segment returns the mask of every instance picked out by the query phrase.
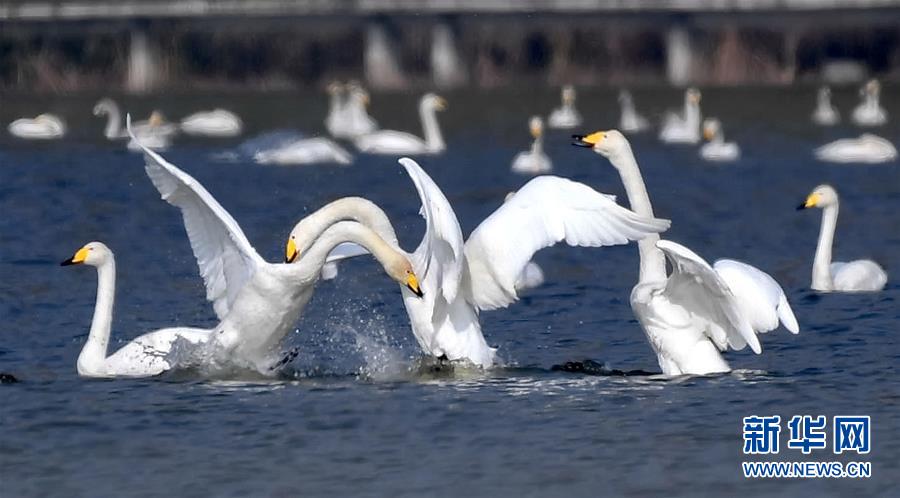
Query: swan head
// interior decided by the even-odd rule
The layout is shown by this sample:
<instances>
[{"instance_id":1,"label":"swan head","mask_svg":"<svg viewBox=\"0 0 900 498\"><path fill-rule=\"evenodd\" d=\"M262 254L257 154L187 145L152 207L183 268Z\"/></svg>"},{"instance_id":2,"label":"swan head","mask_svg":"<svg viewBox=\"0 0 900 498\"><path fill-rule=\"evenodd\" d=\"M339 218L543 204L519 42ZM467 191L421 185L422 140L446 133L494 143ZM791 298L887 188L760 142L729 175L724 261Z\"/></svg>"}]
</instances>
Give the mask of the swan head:
<instances>
[{"instance_id":1,"label":"swan head","mask_svg":"<svg viewBox=\"0 0 900 498\"><path fill-rule=\"evenodd\" d=\"M326 89L326 93L332 96L337 96L342 92L344 88L341 83L337 81L333 81L327 85Z\"/></svg>"},{"instance_id":2,"label":"swan head","mask_svg":"<svg viewBox=\"0 0 900 498\"><path fill-rule=\"evenodd\" d=\"M421 98L420 107L432 109L439 111L445 111L447 107L447 101L443 98L437 95L432 93L428 93Z\"/></svg>"},{"instance_id":3,"label":"swan head","mask_svg":"<svg viewBox=\"0 0 900 498\"><path fill-rule=\"evenodd\" d=\"M632 101L632 97L629 91L623 89L619 92L618 96L618 100L620 104L630 103Z\"/></svg>"},{"instance_id":4,"label":"swan head","mask_svg":"<svg viewBox=\"0 0 900 498\"><path fill-rule=\"evenodd\" d=\"M703 132L704 139L711 140L719 134L721 130L721 123L718 119L714 118L708 118L704 120L702 128Z\"/></svg>"},{"instance_id":5,"label":"swan head","mask_svg":"<svg viewBox=\"0 0 900 498\"><path fill-rule=\"evenodd\" d=\"M112 251L103 243L94 241L87 244L81 248L70 258L60 263L61 266L66 266L80 264L85 264L91 266L99 266L108 261L112 256Z\"/></svg>"},{"instance_id":6,"label":"swan head","mask_svg":"<svg viewBox=\"0 0 900 498\"><path fill-rule=\"evenodd\" d=\"M807 196L806 200L797 207L798 210L813 208L823 208L838 204L838 195L835 189L829 185L825 184L818 186Z\"/></svg>"},{"instance_id":7,"label":"swan head","mask_svg":"<svg viewBox=\"0 0 900 498\"><path fill-rule=\"evenodd\" d=\"M699 104L701 100L701 92L697 89L692 87L687 90L685 95L688 103L693 104Z\"/></svg>"},{"instance_id":8,"label":"swan head","mask_svg":"<svg viewBox=\"0 0 900 498\"><path fill-rule=\"evenodd\" d=\"M861 94L864 95L870 95L877 96L880 92L881 87L880 82L876 79L871 79L866 83L862 89Z\"/></svg>"},{"instance_id":9,"label":"swan head","mask_svg":"<svg viewBox=\"0 0 900 498\"><path fill-rule=\"evenodd\" d=\"M529 121L529 127L531 135L536 139L540 138L543 134L543 122L541 116L532 116Z\"/></svg>"},{"instance_id":10,"label":"swan head","mask_svg":"<svg viewBox=\"0 0 900 498\"><path fill-rule=\"evenodd\" d=\"M153 110L148 120L148 125L153 126L160 126L165 123L165 119L162 113L157 110Z\"/></svg>"},{"instance_id":11,"label":"swan head","mask_svg":"<svg viewBox=\"0 0 900 498\"><path fill-rule=\"evenodd\" d=\"M367 90L361 86L358 82L352 81L347 84L347 91L352 99L356 101L364 106L368 106L370 102L370 96Z\"/></svg>"},{"instance_id":12,"label":"swan head","mask_svg":"<svg viewBox=\"0 0 900 498\"><path fill-rule=\"evenodd\" d=\"M103 98L94 105L92 112L94 116L99 116L110 113L115 106L115 103L111 99L107 98Z\"/></svg>"},{"instance_id":13,"label":"swan head","mask_svg":"<svg viewBox=\"0 0 900 498\"><path fill-rule=\"evenodd\" d=\"M822 100L830 99L831 95L831 91L829 87L825 86L819 88L818 93L818 97L821 101Z\"/></svg>"},{"instance_id":14,"label":"swan head","mask_svg":"<svg viewBox=\"0 0 900 498\"><path fill-rule=\"evenodd\" d=\"M581 147L591 148L596 152L608 158L618 155L625 152L630 152L630 144L623 134L617 130L609 130L607 131L599 131L586 135L573 135L573 145Z\"/></svg>"},{"instance_id":15,"label":"swan head","mask_svg":"<svg viewBox=\"0 0 900 498\"><path fill-rule=\"evenodd\" d=\"M572 85L564 85L561 90L561 98L564 105L570 105L574 103L576 98L575 90Z\"/></svg>"}]
</instances>

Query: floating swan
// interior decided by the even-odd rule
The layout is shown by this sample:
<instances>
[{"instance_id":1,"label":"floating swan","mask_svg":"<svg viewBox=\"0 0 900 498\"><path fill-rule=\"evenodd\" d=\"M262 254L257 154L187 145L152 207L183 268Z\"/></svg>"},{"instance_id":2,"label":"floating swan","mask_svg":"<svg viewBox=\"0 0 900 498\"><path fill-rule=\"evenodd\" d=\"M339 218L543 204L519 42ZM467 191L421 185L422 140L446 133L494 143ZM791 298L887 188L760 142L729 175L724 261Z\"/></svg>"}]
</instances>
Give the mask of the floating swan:
<instances>
[{"instance_id":1,"label":"floating swan","mask_svg":"<svg viewBox=\"0 0 900 498\"><path fill-rule=\"evenodd\" d=\"M21 118L14 121L8 125L8 130L10 134L19 138L44 140L49 139L58 139L65 135L66 131L66 127L63 121L57 116L50 114L42 114L32 119L28 118Z\"/></svg>"},{"instance_id":2,"label":"floating swan","mask_svg":"<svg viewBox=\"0 0 900 498\"><path fill-rule=\"evenodd\" d=\"M704 138L709 142L700 147L700 154L702 158L709 161L726 162L738 160L740 156L740 147L734 142L725 142L724 135L721 130L721 124L719 120L714 118L704 119L703 128Z\"/></svg>"},{"instance_id":3,"label":"floating swan","mask_svg":"<svg viewBox=\"0 0 900 498\"><path fill-rule=\"evenodd\" d=\"M221 137L231 137L239 135L242 132L243 124L240 118L232 112L224 109L213 109L215 110L198 112L183 118L180 125L181 131L189 135L196 136Z\"/></svg>"},{"instance_id":4,"label":"floating swan","mask_svg":"<svg viewBox=\"0 0 900 498\"><path fill-rule=\"evenodd\" d=\"M274 361L273 355L282 339L293 327L311 297L324 265L329 262L360 254L359 246L373 254L390 277L416 294L423 294L409 261L364 225L354 221L335 224L319 237L302 258L292 264L274 264L264 261L251 245L237 223L199 182L146 147L146 172L164 200L180 209L188 236L207 290L207 297L220 321L214 330L209 345L213 352L240 366L269 374ZM332 220L358 219L343 213L350 212L366 214L367 210L356 206L369 203L363 199L352 198L331 203ZM359 218L366 224L378 228L379 219L371 220ZM358 245L341 245L345 241Z\"/></svg>"},{"instance_id":5,"label":"floating swan","mask_svg":"<svg viewBox=\"0 0 900 498\"><path fill-rule=\"evenodd\" d=\"M885 139L869 133L864 133L859 138L851 139L840 139L817 148L814 152L817 158L824 161L842 163L881 163L891 161L897 158L897 151L893 144Z\"/></svg>"},{"instance_id":6,"label":"floating swan","mask_svg":"<svg viewBox=\"0 0 900 498\"><path fill-rule=\"evenodd\" d=\"M671 112L666 115L664 119L664 123L659 136L661 140L667 143L680 143L695 144L699 142L701 137L700 133L701 115L699 104L701 97L700 91L694 88L689 88L685 93L685 98L683 115L681 116Z\"/></svg>"},{"instance_id":7,"label":"floating swan","mask_svg":"<svg viewBox=\"0 0 900 498\"><path fill-rule=\"evenodd\" d=\"M626 90L622 90L619 94L618 100L620 104L621 110L619 125L620 130L626 133L633 133L640 132L648 128L649 124L647 120L636 111L631 93Z\"/></svg>"},{"instance_id":8,"label":"floating swan","mask_svg":"<svg viewBox=\"0 0 900 498\"><path fill-rule=\"evenodd\" d=\"M254 154L254 161L260 164L301 165L320 163L327 163L350 164L353 158L351 154L332 140L325 138L304 138L273 149L259 151Z\"/></svg>"},{"instance_id":9,"label":"floating swan","mask_svg":"<svg viewBox=\"0 0 900 498\"><path fill-rule=\"evenodd\" d=\"M570 129L579 126L582 122L582 117L575 107L576 94L573 85L564 85L561 90L561 97L562 105L551 112L548 118L548 124L550 128L561 129Z\"/></svg>"},{"instance_id":10,"label":"floating swan","mask_svg":"<svg viewBox=\"0 0 900 498\"><path fill-rule=\"evenodd\" d=\"M141 335L111 355L107 356L115 294L116 266L112 251L101 242L90 242L76 252L73 257L61 263L62 266L81 264L97 267L98 283L96 304L88 338L77 360L77 370L79 375L87 377L144 377L158 375L172 368L166 356L179 339L195 346L208 340L211 331L197 328L167 328Z\"/></svg>"},{"instance_id":11,"label":"floating swan","mask_svg":"<svg viewBox=\"0 0 900 498\"><path fill-rule=\"evenodd\" d=\"M131 122L131 131L138 137L144 146L157 145L153 148L164 148L168 146L171 137L177 134L178 128L173 124L166 123L161 112L154 110L148 120ZM104 129L104 136L108 139L113 140L129 138L128 133L123 129L121 112L117 103L109 98L103 98L94 105L93 112L94 116L107 116L107 122ZM135 144L129 144L129 150L140 151L140 147Z\"/></svg>"},{"instance_id":12,"label":"floating swan","mask_svg":"<svg viewBox=\"0 0 900 498\"><path fill-rule=\"evenodd\" d=\"M414 336L426 354L453 361L462 360L487 369L495 363L495 349L488 346L482 334L478 317L479 311L506 307L518 299L516 285L528 262L537 251L563 241L569 245L594 247L623 244L666 229L669 221L639 216L615 203L611 197L600 193L583 184L552 176L543 176L531 180L475 229L465 245L456 215L441 190L416 162L407 157L399 160L413 181L422 202L421 212L426 219L426 233L418 247L409 257L417 275L421 275L425 295L421 300L407 289L402 291ZM316 230L308 217L297 225L290 234L285 258L289 261L306 252L304 248L314 241ZM383 226L379 232L385 240L396 239L392 229Z\"/></svg>"},{"instance_id":13,"label":"floating swan","mask_svg":"<svg viewBox=\"0 0 900 498\"><path fill-rule=\"evenodd\" d=\"M511 169L513 172L532 175L543 174L552 171L552 162L548 156L543 152L543 120L538 116L533 116L529 122L530 131L534 139L530 151L524 151L519 153L514 159Z\"/></svg>"},{"instance_id":14,"label":"floating swan","mask_svg":"<svg viewBox=\"0 0 900 498\"><path fill-rule=\"evenodd\" d=\"M854 292L881 291L887 283L887 274L878 264L870 260L859 260L848 262L832 262L832 249L839 207L838 195L835 189L828 185L818 185L802 204L798 206L798 210L816 207L823 209L822 223L813 265L811 286L813 290L822 291Z\"/></svg>"},{"instance_id":15,"label":"floating swan","mask_svg":"<svg viewBox=\"0 0 900 498\"><path fill-rule=\"evenodd\" d=\"M327 89L330 99L329 112L326 118L325 125L329 133L336 138L353 139L373 132L378 129L378 125L372 117L368 115L367 108L370 100L368 92L357 83L352 82L345 86L338 83L332 83Z\"/></svg>"},{"instance_id":16,"label":"floating swan","mask_svg":"<svg viewBox=\"0 0 900 498\"><path fill-rule=\"evenodd\" d=\"M446 109L446 101L442 98L430 92L421 98L419 105L419 112L423 127L425 140L408 133L390 130L382 130L358 137L354 142L360 152L375 154L397 155L436 154L443 152L446 148L436 117L435 111Z\"/></svg>"},{"instance_id":17,"label":"floating swan","mask_svg":"<svg viewBox=\"0 0 900 498\"><path fill-rule=\"evenodd\" d=\"M840 120L840 115L836 108L831 104L831 91L827 86L823 86L818 90L817 99L817 105L812 115L812 119L814 123L823 126L831 126L837 124Z\"/></svg>"},{"instance_id":18,"label":"floating swan","mask_svg":"<svg viewBox=\"0 0 900 498\"><path fill-rule=\"evenodd\" d=\"M777 328L779 320L791 333L799 333L799 327L784 293L778 283L767 274L749 265L733 260L719 260L712 266L692 251L674 242L659 239L659 235L651 235L638 242L640 257L640 277L629 298L632 308L658 358L663 373L667 375L693 374L700 375L729 371L730 367L719 353L730 347L738 351L748 344L758 354L762 351L757 335ZM612 130L584 136L575 136L575 145L591 148L608 159L621 175L632 209L644 217L653 217L652 206L629 142L619 131ZM666 275L666 258L672 266L672 274Z\"/></svg>"},{"instance_id":19,"label":"floating swan","mask_svg":"<svg viewBox=\"0 0 900 498\"><path fill-rule=\"evenodd\" d=\"M860 91L863 101L853 110L852 117L853 122L860 126L879 126L887 123L887 114L883 107L880 106L879 100L881 85L877 80L873 79L868 82Z\"/></svg>"}]
</instances>

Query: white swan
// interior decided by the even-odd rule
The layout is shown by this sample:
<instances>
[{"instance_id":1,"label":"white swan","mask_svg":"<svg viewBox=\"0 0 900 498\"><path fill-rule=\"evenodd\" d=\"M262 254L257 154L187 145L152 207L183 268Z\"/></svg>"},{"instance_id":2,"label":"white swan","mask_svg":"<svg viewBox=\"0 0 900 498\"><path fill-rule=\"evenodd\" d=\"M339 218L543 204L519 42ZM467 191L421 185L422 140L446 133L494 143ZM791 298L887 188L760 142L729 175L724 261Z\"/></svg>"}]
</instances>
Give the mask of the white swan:
<instances>
[{"instance_id":1,"label":"white swan","mask_svg":"<svg viewBox=\"0 0 900 498\"><path fill-rule=\"evenodd\" d=\"M327 91L329 95L329 112L325 121L327 131L335 138L353 139L373 132L378 129L377 122L368 114L367 109L370 100L368 92L356 82L351 82L345 85L335 82L328 86Z\"/></svg>"},{"instance_id":2,"label":"white swan","mask_svg":"<svg viewBox=\"0 0 900 498\"><path fill-rule=\"evenodd\" d=\"M811 286L813 290L822 291L854 292L881 291L887 283L887 274L878 264L870 260L857 260L849 262L832 262L832 249L839 207L838 195L835 189L828 185L819 185L810 193L805 202L798 206L798 210L816 207L823 209L822 221L813 266Z\"/></svg>"},{"instance_id":3,"label":"white swan","mask_svg":"<svg viewBox=\"0 0 900 498\"><path fill-rule=\"evenodd\" d=\"M303 165L321 163L351 164L353 159L352 155L342 147L330 139L318 137L320 138L304 138L272 149L259 151L254 154L253 158L256 163L260 164Z\"/></svg>"},{"instance_id":4,"label":"white swan","mask_svg":"<svg viewBox=\"0 0 900 498\"><path fill-rule=\"evenodd\" d=\"M749 265L734 260L719 260L712 267L699 256L685 247L670 241L660 240L658 235L651 235L638 242L640 257L640 277L630 296L631 306L656 354L663 373L667 375L693 374L700 375L729 371L730 367L719 353L729 347L738 350L749 344L752 350L758 354L761 348L757 335L777 328L779 320L792 333L799 333L799 327L782 289L769 275ZM633 210L644 217L653 217L653 212L645 186L628 140L617 130L575 137L575 145L591 148L608 159L619 172ZM672 264L672 274L666 274L666 258Z\"/></svg>"},{"instance_id":5,"label":"white swan","mask_svg":"<svg viewBox=\"0 0 900 498\"><path fill-rule=\"evenodd\" d=\"M189 135L196 136L221 137L233 137L239 135L243 129L243 123L237 115L230 111L218 108L210 111L203 111L192 114L182 119L180 125L180 130Z\"/></svg>"},{"instance_id":6,"label":"white swan","mask_svg":"<svg viewBox=\"0 0 900 498\"><path fill-rule=\"evenodd\" d=\"M619 123L619 127L622 132L629 133L641 132L649 127L648 121L636 111L632 96L627 90L621 90L618 97L620 105L621 111Z\"/></svg>"},{"instance_id":7,"label":"white swan","mask_svg":"<svg viewBox=\"0 0 900 498\"><path fill-rule=\"evenodd\" d=\"M131 122L131 132L136 135L143 145L159 149L167 147L171 143L169 139L177 133L178 129L174 124L166 123L161 112L154 110L148 120ZM123 129L121 112L117 103L109 98L103 98L94 105L93 116L106 116L107 120L104 130L104 136L108 139L113 140L129 138L129 133ZM140 147L133 143L129 143L129 150L140 151Z\"/></svg>"},{"instance_id":8,"label":"white swan","mask_svg":"<svg viewBox=\"0 0 900 498\"><path fill-rule=\"evenodd\" d=\"M530 151L525 151L521 152L515 157L511 167L512 171L517 173L533 175L548 173L553 169L552 161L543 151L543 120L538 116L533 116L529 122L529 129L534 139Z\"/></svg>"},{"instance_id":9,"label":"white swan","mask_svg":"<svg viewBox=\"0 0 900 498\"><path fill-rule=\"evenodd\" d=\"M860 126L879 126L887 123L887 113L884 108L880 106L879 100L881 85L877 80L872 79L859 91L863 101L853 110L852 117L853 122Z\"/></svg>"},{"instance_id":10,"label":"white swan","mask_svg":"<svg viewBox=\"0 0 900 498\"><path fill-rule=\"evenodd\" d=\"M891 161L897 158L897 150L893 144L885 139L869 133L865 133L858 138L840 139L817 148L814 152L817 158L824 161L842 163L866 163L873 164Z\"/></svg>"},{"instance_id":11,"label":"white swan","mask_svg":"<svg viewBox=\"0 0 900 498\"><path fill-rule=\"evenodd\" d=\"M416 162L407 157L399 161L414 182L422 202L421 212L426 219L426 234L416 250L409 256L417 275L421 276L425 295L421 300L407 290L402 290L414 336L426 354L455 361L462 360L487 369L495 363L495 349L488 346L483 336L478 316L479 311L506 307L518 299L516 285L528 262L537 251L563 241L569 245L594 247L623 244L666 229L669 221L640 216L614 203L614 199L580 183L553 176L543 176L531 180L476 228L464 245L457 217L441 190ZM316 230L306 218L291 231L286 251L287 261L291 260L314 240ZM384 229L382 235L385 240L393 239L393 230Z\"/></svg>"},{"instance_id":12,"label":"white swan","mask_svg":"<svg viewBox=\"0 0 900 498\"><path fill-rule=\"evenodd\" d=\"M293 327L311 297L324 265L329 262L360 254L359 245L376 257L390 277L416 294L422 293L409 261L367 227L357 222L338 223L318 238L302 259L292 264L274 264L264 261L251 245L237 223L199 182L146 147L146 172L164 200L180 209L188 237L206 286L207 295L220 322L215 328L209 343L212 352L239 366L269 373L280 341ZM380 219L361 219L369 210L356 206L369 202L356 198L333 203L338 207L331 207L332 220L358 219L377 229ZM345 241L358 245L341 245Z\"/></svg>"},{"instance_id":13,"label":"white swan","mask_svg":"<svg viewBox=\"0 0 900 498\"><path fill-rule=\"evenodd\" d=\"M701 117L701 113L699 105L701 98L700 91L694 88L689 88L685 93L685 98L683 114L680 116L671 112L665 116L663 125L659 136L662 141L668 143L680 143L695 144L699 142L701 137L700 133Z\"/></svg>"},{"instance_id":14,"label":"white swan","mask_svg":"<svg viewBox=\"0 0 900 498\"><path fill-rule=\"evenodd\" d=\"M329 98L329 109L325 119L325 127L329 134L337 138L343 138L344 128L346 125L346 100L344 86L338 82L332 82L325 88Z\"/></svg>"},{"instance_id":15,"label":"white swan","mask_svg":"<svg viewBox=\"0 0 900 498\"><path fill-rule=\"evenodd\" d=\"M446 148L437 120L435 111L446 109L446 101L442 98L430 92L421 98L419 105L419 112L423 127L425 140L408 133L390 130L382 130L358 137L354 142L360 152L375 154L398 155L437 154L443 152Z\"/></svg>"},{"instance_id":16,"label":"white swan","mask_svg":"<svg viewBox=\"0 0 900 498\"><path fill-rule=\"evenodd\" d=\"M88 338L77 360L77 370L79 375L87 377L142 377L158 375L172 368L166 356L179 339L194 345L205 342L209 337L211 331L197 328L167 328L141 335L127 344L111 355L107 356L115 294L116 266L112 251L101 242L91 242L77 251L73 257L61 263L62 266L81 264L97 267L98 276L97 298L91 326Z\"/></svg>"},{"instance_id":17,"label":"white swan","mask_svg":"<svg viewBox=\"0 0 900 498\"><path fill-rule=\"evenodd\" d=\"M52 114L41 114L34 118L21 118L11 122L8 126L9 133L19 138L26 139L36 139L40 140L55 139L63 137L66 132L66 127L62 119Z\"/></svg>"},{"instance_id":18,"label":"white swan","mask_svg":"<svg viewBox=\"0 0 900 498\"><path fill-rule=\"evenodd\" d=\"M570 129L579 126L582 122L582 118L575 106L576 94L573 85L564 85L561 90L561 99L562 105L551 112L548 118L548 124L550 128L559 129Z\"/></svg>"},{"instance_id":19,"label":"white swan","mask_svg":"<svg viewBox=\"0 0 900 498\"><path fill-rule=\"evenodd\" d=\"M823 86L818 90L817 97L817 105L812 115L812 120L815 124L823 126L831 126L840 122L840 115L836 108L831 104L831 91L827 86Z\"/></svg>"},{"instance_id":20,"label":"white swan","mask_svg":"<svg viewBox=\"0 0 900 498\"><path fill-rule=\"evenodd\" d=\"M704 138L709 142L700 147L700 156L707 161L724 162L734 161L740 158L740 147L734 142L726 142L721 128L721 124L719 120L714 118L704 119L703 128Z\"/></svg>"}]
</instances>

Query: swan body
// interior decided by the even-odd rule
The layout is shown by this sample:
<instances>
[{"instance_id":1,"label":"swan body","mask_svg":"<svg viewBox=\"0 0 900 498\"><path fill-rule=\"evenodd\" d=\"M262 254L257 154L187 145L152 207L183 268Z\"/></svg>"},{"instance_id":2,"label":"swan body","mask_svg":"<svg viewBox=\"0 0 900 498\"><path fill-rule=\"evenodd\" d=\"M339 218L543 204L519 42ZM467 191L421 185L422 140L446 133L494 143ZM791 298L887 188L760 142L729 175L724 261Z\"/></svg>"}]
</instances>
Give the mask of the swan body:
<instances>
[{"instance_id":1,"label":"swan body","mask_svg":"<svg viewBox=\"0 0 900 498\"><path fill-rule=\"evenodd\" d=\"M158 111L153 111L149 119L131 123L131 133L136 136L143 146L158 150L166 149L170 144L172 137L177 134L178 128L174 124L166 123L162 114ZM106 116L107 122L104 128L104 135L108 140L129 139L129 133L123 129L121 111L117 103L109 98L103 98L94 105L93 112L95 116ZM141 152L141 147L133 140L127 144L128 151Z\"/></svg>"},{"instance_id":2,"label":"swan body","mask_svg":"<svg viewBox=\"0 0 900 498\"><path fill-rule=\"evenodd\" d=\"M643 131L649 127L648 121L636 111L632 96L629 91L623 90L619 93L618 100L620 104L621 111L619 123L619 129L625 133L635 133Z\"/></svg>"},{"instance_id":3,"label":"swan body","mask_svg":"<svg viewBox=\"0 0 900 498\"><path fill-rule=\"evenodd\" d=\"M243 124L240 118L232 112L224 109L213 109L215 110L198 112L190 115L181 120L180 127L181 131L189 135L198 136L221 137L231 137L239 135L242 132Z\"/></svg>"},{"instance_id":4,"label":"swan body","mask_svg":"<svg viewBox=\"0 0 900 498\"><path fill-rule=\"evenodd\" d=\"M538 116L533 116L529 122L530 131L534 139L530 151L521 152L515 157L511 167L512 171L517 173L533 175L548 173L552 170L552 162L548 156L543 152L543 120Z\"/></svg>"},{"instance_id":5,"label":"swan body","mask_svg":"<svg viewBox=\"0 0 900 498\"><path fill-rule=\"evenodd\" d=\"M704 138L709 141L700 148L700 154L702 158L708 161L721 162L729 162L734 161L740 158L740 147L734 142L726 142L721 128L721 124L718 119L712 118L704 121L703 128Z\"/></svg>"},{"instance_id":6,"label":"swan body","mask_svg":"<svg viewBox=\"0 0 900 498\"><path fill-rule=\"evenodd\" d=\"M8 125L8 130L10 134L19 138L43 140L56 139L63 137L66 132L66 127L61 118L51 114L42 114L32 119L30 118L21 118L14 121Z\"/></svg>"},{"instance_id":7,"label":"swan body","mask_svg":"<svg viewBox=\"0 0 900 498\"><path fill-rule=\"evenodd\" d=\"M818 90L817 99L817 105L812 115L812 121L816 124L822 126L831 126L840 122L840 115L836 108L831 104L831 90L827 87L823 87Z\"/></svg>"},{"instance_id":8,"label":"swan body","mask_svg":"<svg viewBox=\"0 0 900 498\"><path fill-rule=\"evenodd\" d=\"M824 161L840 163L864 163L873 164L891 161L897 159L897 150L893 144L885 139L869 133L865 133L858 138L840 139L817 148L814 153L817 158Z\"/></svg>"},{"instance_id":9,"label":"swan body","mask_svg":"<svg viewBox=\"0 0 900 498\"><path fill-rule=\"evenodd\" d=\"M311 297L324 265L329 262L361 254L360 246L375 256L390 277L408 287L413 293L422 294L409 261L363 224L353 221L337 223L319 237L302 258L290 258L291 264L275 264L264 261L250 244L239 225L199 182L151 150L144 147L146 161L145 170L164 200L180 209L188 236L207 290L207 297L220 321L211 336L209 346L215 357L263 373L270 372L279 343L293 327ZM355 197L334 202L327 213L332 221L355 219L351 211L366 214L366 209L349 207L369 202ZM378 219L367 223L377 228ZM355 245L343 245L352 241Z\"/></svg>"},{"instance_id":10,"label":"swan body","mask_svg":"<svg viewBox=\"0 0 900 498\"><path fill-rule=\"evenodd\" d=\"M425 136L424 140L414 135L408 133L390 130L377 131L355 138L355 145L360 152L374 154L399 155L437 154L443 152L446 148L437 120L435 111L446 109L446 100L430 93L422 97L419 104L419 111Z\"/></svg>"},{"instance_id":11,"label":"swan body","mask_svg":"<svg viewBox=\"0 0 900 498\"><path fill-rule=\"evenodd\" d=\"M828 292L869 292L882 290L887 283L887 274L878 264L870 260L859 260L848 262L832 262L832 249L839 208L839 199L836 190L828 185L819 185L797 209L819 208L823 210L822 222L814 260L811 286L813 290Z\"/></svg>"},{"instance_id":12,"label":"swan body","mask_svg":"<svg viewBox=\"0 0 900 498\"><path fill-rule=\"evenodd\" d=\"M259 151L254 154L254 161L260 164L301 165L320 163L327 163L350 164L353 159L351 154L332 140L325 138L305 138L272 149Z\"/></svg>"},{"instance_id":13,"label":"swan body","mask_svg":"<svg viewBox=\"0 0 900 498\"><path fill-rule=\"evenodd\" d=\"M728 348L739 350L748 345L759 355L761 348L757 335L777 328L779 322L792 333L799 333L799 327L782 289L773 278L752 266L733 260L719 260L712 266L691 250L672 241L660 240L658 235L650 235L638 242L641 261L639 283L633 288L630 298L632 308L657 358L663 373L667 375L702 375L729 371L730 367L720 353ZM626 138L617 130L576 137L575 145L590 148L609 159L622 178L632 209L643 216L653 216L653 210L636 161ZM671 264L672 272L666 273L666 259Z\"/></svg>"},{"instance_id":14,"label":"swan body","mask_svg":"<svg viewBox=\"0 0 900 498\"><path fill-rule=\"evenodd\" d=\"M879 103L881 85L877 80L870 80L861 90L861 94L863 101L853 110L852 117L853 122L860 126L881 126L887 122L887 113L883 107Z\"/></svg>"},{"instance_id":15,"label":"swan body","mask_svg":"<svg viewBox=\"0 0 900 498\"><path fill-rule=\"evenodd\" d=\"M559 129L570 129L581 125L582 121L582 116L575 107L576 94L573 85L564 85L561 91L561 106L553 110L548 117L548 124L550 128Z\"/></svg>"},{"instance_id":16,"label":"swan body","mask_svg":"<svg viewBox=\"0 0 900 498\"><path fill-rule=\"evenodd\" d=\"M580 183L552 176L543 176L531 180L475 229L465 244L455 213L441 190L416 162L407 157L399 161L414 182L422 203L422 213L426 221L426 235L409 258L417 275L421 275L425 296L419 300L407 290L402 290L413 333L424 352L435 357L445 357L452 361L465 361L487 369L495 364L495 349L489 346L483 336L478 316L480 311L505 307L518 300L517 287L530 259L536 251L563 241L569 245L595 247L622 244L668 228L668 221L639 216L617 205L613 199ZM300 246L306 246L314 233L303 221L292 231L291 238ZM383 238L390 239L393 233L391 229Z\"/></svg>"},{"instance_id":17,"label":"swan body","mask_svg":"<svg viewBox=\"0 0 900 498\"><path fill-rule=\"evenodd\" d=\"M701 97L700 92L694 88L690 88L685 93L685 99L683 115L679 115L672 113L666 115L659 137L663 142L672 143L697 144L700 140L701 113L699 105Z\"/></svg>"},{"instance_id":18,"label":"swan body","mask_svg":"<svg viewBox=\"0 0 900 498\"><path fill-rule=\"evenodd\" d=\"M141 335L127 344L111 355L107 356L114 302L116 265L112 251L101 242L91 242L76 252L73 257L61 263L63 266L81 264L97 267L98 285L96 305L89 335L77 361L77 370L80 375L86 377L145 377L159 375L172 367L167 356L179 340L194 346L204 343L209 339L211 331L197 328L167 328Z\"/></svg>"}]
</instances>

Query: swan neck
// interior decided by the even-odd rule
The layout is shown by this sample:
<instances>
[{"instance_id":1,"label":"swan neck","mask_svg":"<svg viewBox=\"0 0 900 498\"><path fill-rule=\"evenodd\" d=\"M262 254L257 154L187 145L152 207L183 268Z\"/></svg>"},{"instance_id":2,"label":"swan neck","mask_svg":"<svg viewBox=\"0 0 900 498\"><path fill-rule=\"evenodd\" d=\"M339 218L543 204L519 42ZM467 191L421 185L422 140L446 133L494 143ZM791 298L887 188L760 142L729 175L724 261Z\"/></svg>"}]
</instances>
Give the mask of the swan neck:
<instances>
[{"instance_id":1,"label":"swan neck","mask_svg":"<svg viewBox=\"0 0 900 498\"><path fill-rule=\"evenodd\" d=\"M345 242L353 242L365 248L386 268L395 263L402 254L388 244L372 230L359 222L349 221L340 221L330 226L316 240L297 265L312 269L317 273L324 264L329 253L338 245Z\"/></svg>"},{"instance_id":2,"label":"swan neck","mask_svg":"<svg viewBox=\"0 0 900 498\"><path fill-rule=\"evenodd\" d=\"M539 155L543 153L543 136L538 136L532 143L531 151L533 155Z\"/></svg>"},{"instance_id":3,"label":"swan neck","mask_svg":"<svg viewBox=\"0 0 900 498\"><path fill-rule=\"evenodd\" d=\"M420 116L422 123L425 142L428 150L434 152L440 152L445 150L446 146L436 117L436 113L433 107L422 105L420 108Z\"/></svg>"},{"instance_id":4,"label":"swan neck","mask_svg":"<svg viewBox=\"0 0 900 498\"><path fill-rule=\"evenodd\" d=\"M306 217L302 222L310 240L314 240L320 237L324 231L337 222L348 220L359 222L372 230L381 238L394 245L398 245L396 233L386 213L376 204L364 198L358 197L345 197L332 202Z\"/></svg>"},{"instance_id":5,"label":"swan neck","mask_svg":"<svg viewBox=\"0 0 900 498\"><path fill-rule=\"evenodd\" d=\"M832 253L833 241L839 208L837 204L827 206L823 209L822 220L813 266L812 281L812 288L815 290L832 290L833 284L830 268L832 260Z\"/></svg>"},{"instance_id":6,"label":"swan neck","mask_svg":"<svg viewBox=\"0 0 900 498\"><path fill-rule=\"evenodd\" d=\"M631 210L640 215L652 218L654 215L647 191L637 163L629 147L623 151L609 158L618 170L626 191ZM661 239L658 234L650 234L638 242L640 258L640 276L639 281L643 283L648 282L662 281L666 280L665 258L661 250L656 247L656 242Z\"/></svg>"},{"instance_id":7,"label":"swan neck","mask_svg":"<svg viewBox=\"0 0 900 498\"><path fill-rule=\"evenodd\" d=\"M107 122L104 133L107 139L118 138L121 134L121 114L117 105L113 103L109 103L107 107Z\"/></svg>"},{"instance_id":8,"label":"swan neck","mask_svg":"<svg viewBox=\"0 0 900 498\"><path fill-rule=\"evenodd\" d=\"M115 292L116 267L113 257L110 253L109 259L97 268L98 278L97 295L92 322L88 338L79 356L77 364L79 371L97 372L102 366L106 358L110 334Z\"/></svg>"}]
</instances>

